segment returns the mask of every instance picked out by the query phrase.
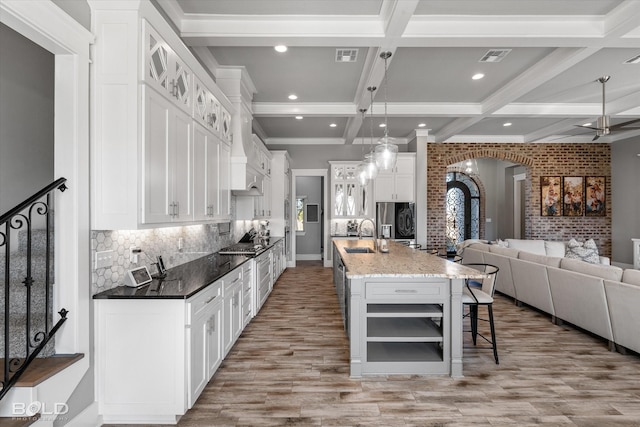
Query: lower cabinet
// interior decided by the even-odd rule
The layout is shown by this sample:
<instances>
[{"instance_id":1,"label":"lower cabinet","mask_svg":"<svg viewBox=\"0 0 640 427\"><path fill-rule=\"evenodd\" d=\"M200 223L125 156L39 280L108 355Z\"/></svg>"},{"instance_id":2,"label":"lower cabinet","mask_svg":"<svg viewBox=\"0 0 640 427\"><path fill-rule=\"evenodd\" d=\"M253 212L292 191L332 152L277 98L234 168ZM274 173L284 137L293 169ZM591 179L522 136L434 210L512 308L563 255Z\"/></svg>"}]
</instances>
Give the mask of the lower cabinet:
<instances>
[{"instance_id":1,"label":"lower cabinet","mask_svg":"<svg viewBox=\"0 0 640 427\"><path fill-rule=\"evenodd\" d=\"M225 276L224 280L224 355L226 356L242 332L243 327L242 296L243 291L242 272L241 268Z\"/></svg>"},{"instance_id":2,"label":"lower cabinet","mask_svg":"<svg viewBox=\"0 0 640 427\"><path fill-rule=\"evenodd\" d=\"M191 408L202 391L221 363L223 358L222 345L223 328L222 315L223 308L222 297L222 281L216 281L201 293L188 300L188 314L187 327L189 332L186 350L189 355L188 374L188 407Z\"/></svg>"},{"instance_id":3,"label":"lower cabinet","mask_svg":"<svg viewBox=\"0 0 640 427\"><path fill-rule=\"evenodd\" d=\"M273 273L272 254L275 246L254 259L246 262L188 299L134 298L94 299L96 378L96 389L99 414L105 424L173 424L192 407L246 326L257 313L269 296L274 279Z\"/></svg>"},{"instance_id":4,"label":"lower cabinet","mask_svg":"<svg viewBox=\"0 0 640 427\"><path fill-rule=\"evenodd\" d=\"M272 282L271 267L271 250L269 250L264 252L256 258L256 284L257 288L256 303L256 314L259 311L271 292Z\"/></svg>"},{"instance_id":5,"label":"lower cabinet","mask_svg":"<svg viewBox=\"0 0 640 427\"><path fill-rule=\"evenodd\" d=\"M254 315L253 310L253 287L254 279L253 275L254 273L253 262L248 262L242 265L242 303L243 329L250 322Z\"/></svg>"}]
</instances>

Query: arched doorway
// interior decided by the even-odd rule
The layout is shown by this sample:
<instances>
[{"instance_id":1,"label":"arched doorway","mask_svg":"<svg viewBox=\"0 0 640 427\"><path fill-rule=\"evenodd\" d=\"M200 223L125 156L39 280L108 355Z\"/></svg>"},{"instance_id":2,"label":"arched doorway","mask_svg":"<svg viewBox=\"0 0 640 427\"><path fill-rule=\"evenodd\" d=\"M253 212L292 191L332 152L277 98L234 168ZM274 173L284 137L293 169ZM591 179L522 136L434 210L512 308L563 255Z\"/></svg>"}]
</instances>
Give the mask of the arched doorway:
<instances>
[{"instance_id":1,"label":"arched doorway","mask_svg":"<svg viewBox=\"0 0 640 427\"><path fill-rule=\"evenodd\" d=\"M480 235L480 192L477 185L470 176L464 173L455 171L447 173L446 177L447 187L446 206L445 204L446 216L446 244L447 252L456 252L456 244L468 239L478 239Z\"/></svg>"}]
</instances>

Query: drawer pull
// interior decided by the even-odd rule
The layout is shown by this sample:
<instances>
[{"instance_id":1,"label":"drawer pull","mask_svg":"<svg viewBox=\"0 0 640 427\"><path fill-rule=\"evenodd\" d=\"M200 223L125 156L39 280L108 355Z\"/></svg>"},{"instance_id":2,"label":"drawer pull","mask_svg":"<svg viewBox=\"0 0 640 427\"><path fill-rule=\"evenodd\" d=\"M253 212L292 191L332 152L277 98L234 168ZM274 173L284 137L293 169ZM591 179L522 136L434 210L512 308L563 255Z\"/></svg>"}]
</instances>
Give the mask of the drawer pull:
<instances>
[{"instance_id":1,"label":"drawer pull","mask_svg":"<svg viewBox=\"0 0 640 427\"><path fill-rule=\"evenodd\" d=\"M211 297L204 303L205 305L208 304L213 301L216 297L215 295Z\"/></svg>"},{"instance_id":2,"label":"drawer pull","mask_svg":"<svg viewBox=\"0 0 640 427\"><path fill-rule=\"evenodd\" d=\"M397 289L396 288L395 293L410 293L412 294L417 293L417 290L413 289Z\"/></svg>"}]
</instances>

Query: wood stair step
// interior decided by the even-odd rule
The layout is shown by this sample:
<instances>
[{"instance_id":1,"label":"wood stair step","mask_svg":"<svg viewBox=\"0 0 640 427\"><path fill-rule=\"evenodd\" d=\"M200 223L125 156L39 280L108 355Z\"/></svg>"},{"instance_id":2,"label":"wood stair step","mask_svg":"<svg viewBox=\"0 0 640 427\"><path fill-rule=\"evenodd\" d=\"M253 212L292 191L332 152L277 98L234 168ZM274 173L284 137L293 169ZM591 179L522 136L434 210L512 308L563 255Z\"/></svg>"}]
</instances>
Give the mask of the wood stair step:
<instances>
[{"instance_id":1,"label":"wood stair step","mask_svg":"<svg viewBox=\"0 0 640 427\"><path fill-rule=\"evenodd\" d=\"M0 427L26 427L31 425L40 419L40 414L36 414L28 417L0 417Z\"/></svg>"},{"instance_id":2,"label":"wood stair step","mask_svg":"<svg viewBox=\"0 0 640 427\"><path fill-rule=\"evenodd\" d=\"M14 387L33 387L37 385L85 357L83 353L78 353L69 355L56 355L45 358L36 358L19 379ZM0 373L4 376L4 357L0 361ZM4 423L0 424L4 427Z\"/></svg>"}]
</instances>

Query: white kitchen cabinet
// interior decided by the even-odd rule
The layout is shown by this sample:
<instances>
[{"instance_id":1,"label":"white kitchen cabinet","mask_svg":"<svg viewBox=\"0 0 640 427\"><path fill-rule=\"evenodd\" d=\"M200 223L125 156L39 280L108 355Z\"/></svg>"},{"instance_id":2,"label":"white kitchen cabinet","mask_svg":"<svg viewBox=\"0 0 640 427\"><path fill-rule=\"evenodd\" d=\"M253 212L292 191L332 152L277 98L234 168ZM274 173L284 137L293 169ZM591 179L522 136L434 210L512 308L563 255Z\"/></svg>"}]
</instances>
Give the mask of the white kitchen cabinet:
<instances>
[{"instance_id":1,"label":"white kitchen cabinet","mask_svg":"<svg viewBox=\"0 0 640 427\"><path fill-rule=\"evenodd\" d=\"M272 288L272 279L271 262L272 250L267 250L256 257L256 293L255 298L256 314L257 314L268 297Z\"/></svg>"},{"instance_id":2,"label":"white kitchen cabinet","mask_svg":"<svg viewBox=\"0 0 640 427\"><path fill-rule=\"evenodd\" d=\"M219 136L221 117L221 108L220 104L207 86L200 81L197 77L194 77L194 98L193 117L203 126L212 132L214 135Z\"/></svg>"},{"instance_id":3,"label":"white kitchen cabinet","mask_svg":"<svg viewBox=\"0 0 640 427\"><path fill-rule=\"evenodd\" d=\"M232 104L170 26L149 1L135 2L125 7L123 2L88 1L92 11L92 30L97 36L93 46L96 59L91 68L91 93L94 104L91 113L91 164L92 228L104 230L155 228L230 218L230 153ZM206 199L219 199L219 216L206 213L211 203L202 206L202 188L194 188L196 170L200 175L207 165L195 164L193 148L194 128L196 123L205 127L227 148L219 154L218 196L208 194Z\"/></svg>"},{"instance_id":4,"label":"white kitchen cabinet","mask_svg":"<svg viewBox=\"0 0 640 427\"><path fill-rule=\"evenodd\" d=\"M188 315L191 320L188 324L189 333L186 348L189 355L188 374L188 407L191 408L206 385L221 364L223 358L222 345L223 322L222 317L223 306L222 299L222 281L216 281L206 289L187 301Z\"/></svg>"},{"instance_id":5,"label":"white kitchen cabinet","mask_svg":"<svg viewBox=\"0 0 640 427\"><path fill-rule=\"evenodd\" d=\"M144 41L145 51L144 74L144 81L160 93L167 97L187 113L191 115L192 101L192 84L193 82L192 73L188 66L159 34L147 21L143 21Z\"/></svg>"},{"instance_id":6,"label":"white kitchen cabinet","mask_svg":"<svg viewBox=\"0 0 640 427\"><path fill-rule=\"evenodd\" d=\"M399 153L396 165L391 171L379 171L376 179L374 185L375 202L415 202L415 153Z\"/></svg>"},{"instance_id":7,"label":"white kitchen cabinet","mask_svg":"<svg viewBox=\"0 0 640 427\"><path fill-rule=\"evenodd\" d=\"M370 182L363 186L359 182L356 175L358 162L330 161L331 167L331 188L332 218L354 218L373 215L371 195L372 184Z\"/></svg>"},{"instance_id":8,"label":"white kitchen cabinet","mask_svg":"<svg viewBox=\"0 0 640 427\"><path fill-rule=\"evenodd\" d=\"M221 119L220 130L222 139L227 143L232 143L231 124L231 113L225 108L221 106Z\"/></svg>"},{"instance_id":9,"label":"white kitchen cabinet","mask_svg":"<svg viewBox=\"0 0 640 427\"><path fill-rule=\"evenodd\" d=\"M220 164L220 143L217 137L202 125L196 123L194 126L194 133L193 144L194 148L193 161L193 180L194 220L205 220L214 218L220 216L220 204L219 200L220 190L219 182Z\"/></svg>"},{"instance_id":10,"label":"white kitchen cabinet","mask_svg":"<svg viewBox=\"0 0 640 427\"><path fill-rule=\"evenodd\" d=\"M271 163L271 216L269 220L269 225L272 236L282 236L287 242L286 246L282 241L284 248L291 248L292 242L292 238L291 231L292 227L291 212L291 191L292 183L291 179L290 160L288 152L283 150L276 150L271 152L272 156ZM286 257L283 261L284 268L287 262Z\"/></svg>"},{"instance_id":11,"label":"white kitchen cabinet","mask_svg":"<svg viewBox=\"0 0 640 427\"><path fill-rule=\"evenodd\" d=\"M192 172L191 168L192 160L192 119L186 114L153 89L144 86L145 100L145 121L143 142L144 162L144 192L143 223L159 223L189 221L193 219L191 191Z\"/></svg>"},{"instance_id":12,"label":"white kitchen cabinet","mask_svg":"<svg viewBox=\"0 0 640 427\"><path fill-rule=\"evenodd\" d=\"M272 251L272 268L273 276L272 281L274 285L286 267L286 256L284 246L284 240L280 240L273 246Z\"/></svg>"},{"instance_id":13,"label":"white kitchen cabinet","mask_svg":"<svg viewBox=\"0 0 640 427\"><path fill-rule=\"evenodd\" d=\"M264 176L262 183L262 196L256 197L256 217L262 218L266 219L271 217L272 195L272 181L270 176Z\"/></svg>"},{"instance_id":14,"label":"white kitchen cabinet","mask_svg":"<svg viewBox=\"0 0 640 427\"><path fill-rule=\"evenodd\" d=\"M253 274L254 270L253 266L254 262L247 262L242 265L242 304L243 328L246 327L254 316L253 306L254 280Z\"/></svg>"},{"instance_id":15,"label":"white kitchen cabinet","mask_svg":"<svg viewBox=\"0 0 640 427\"><path fill-rule=\"evenodd\" d=\"M199 124L195 124L194 129L193 183L194 215L194 220L230 219L230 169L229 165L230 159L230 147L217 136Z\"/></svg>"},{"instance_id":16,"label":"white kitchen cabinet","mask_svg":"<svg viewBox=\"0 0 640 427\"><path fill-rule=\"evenodd\" d=\"M188 299L95 299L96 382L98 410L105 423L119 423L173 424L193 405L204 387L219 366L222 359L221 342L222 281L216 281Z\"/></svg>"},{"instance_id":17,"label":"white kitchen cabinet","mask_svg":"<svg viewBox=\"0 0 640 427\"><path fill-rule=\"evenodd\" d=\"M224 280L224 355L226 356L235 343L242 331L243 325L242 296L243 292L242 269L237 269L225 276Z\"/></svg>"},{"instance_id":18,"label":"white kitchen cabinet","mask_svg":"<svg viewBox=\"0 0 640 427\"><path fill-rule=\"evenodd\" d=\"M223 142L221 142L219 146L220 151L219 166L219 209L218 216L222 219L231 219L230 201L231 189L230 149L229 145Z\"/></svg>"}]
</instances>

